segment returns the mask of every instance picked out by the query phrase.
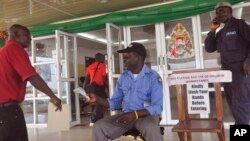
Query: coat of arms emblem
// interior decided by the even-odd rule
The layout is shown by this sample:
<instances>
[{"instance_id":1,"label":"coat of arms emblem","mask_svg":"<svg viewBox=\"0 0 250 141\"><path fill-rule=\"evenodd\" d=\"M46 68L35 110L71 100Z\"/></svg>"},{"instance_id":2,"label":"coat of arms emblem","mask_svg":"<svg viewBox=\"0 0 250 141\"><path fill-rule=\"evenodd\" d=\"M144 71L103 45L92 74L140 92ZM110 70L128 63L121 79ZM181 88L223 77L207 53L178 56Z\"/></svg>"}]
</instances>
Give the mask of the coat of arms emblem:
<instances>
[{"instance_id":1,"label":"coat of arms emblem","mask_svg":"<svg viewBox=\"0 0 250 141\"><path fill-rule=\"evenodd\" d=\"M168 41L167 52L168 59L185 59L189 58L194 57L195 53L194 54L194 49L191 38L188 32L184 26L182 24L178 23L174 28L170 36L171 37L169 43Z\"/></svg>"}]
</instances>

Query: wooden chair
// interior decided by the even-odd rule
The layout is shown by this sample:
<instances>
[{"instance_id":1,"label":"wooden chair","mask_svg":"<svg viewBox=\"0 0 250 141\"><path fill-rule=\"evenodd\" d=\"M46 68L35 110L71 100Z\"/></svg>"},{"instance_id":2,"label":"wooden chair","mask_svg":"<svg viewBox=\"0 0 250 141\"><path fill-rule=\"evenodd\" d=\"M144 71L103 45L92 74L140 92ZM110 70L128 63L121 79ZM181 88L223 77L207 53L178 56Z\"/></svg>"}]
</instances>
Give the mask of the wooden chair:
<instances>
[{"instance_id":1,"label":"wooden chair","mask_svg":"<svg viewBox=\"0 0 250 141\"><path fill-rule=\"evenodd\" d=\"M174 86L176 87L176 88L178 112L178 116L179 122L172 129L173 132L177 132L179 137L180 141L191 141L192 139L191 133L194 132L208 132L217 133L219 140L220 141L225 141L225 137L223 121L223 111L222 102L221 87L220 83L215 82L217 83L214 83L215 91L215 97L216 117L214 118L192 118L190 114L188 113L187 94L186 89L186 85L183 84Z\"/></svg>"}]
</instances>

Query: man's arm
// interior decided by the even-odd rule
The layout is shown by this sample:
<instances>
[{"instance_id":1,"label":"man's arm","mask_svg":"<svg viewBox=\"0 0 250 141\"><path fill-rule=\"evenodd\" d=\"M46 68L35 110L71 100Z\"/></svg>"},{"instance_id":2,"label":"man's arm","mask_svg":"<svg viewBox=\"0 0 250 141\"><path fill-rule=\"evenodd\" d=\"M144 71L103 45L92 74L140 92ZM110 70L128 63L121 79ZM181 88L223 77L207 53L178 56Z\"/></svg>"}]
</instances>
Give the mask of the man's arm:
<instances>
[{"instance_id":1,"label":"man's arm","mask_svg":"<svg viewBox=\"0 0 250 141\"><path fill-rule=\"evenodd\" d=\"M94 94L89 94L90 98L89 103L97 103L107 108L109 108L109 104L107 99L103 98L100 97Z\"/></svg>"},{"instance_id":2,"label":"man's arm","mask_svg":"<svg viewBox=\"0 0 250 141\"><path fill-rule=\"evenodd\" d=\"M37 75L34 75L28 78L28 81L37 89L41 91L47 95L51 98L51 102L57 107L56 111L59 110L61 111L62 108L61 101L58 97L56 97L52 91L41 77L39 74L35 74Z\"/></svg>"},{"instance_id":3,"label":"man's arm","mask_svg":"<svg viewBox=\"0 0 250 141\"><path fill-rule=\"evenodd\" d=\"M216 51L217 49L216 42L216 38L215 33L216 35L216 30L220 25L214 22L213 21L215 20L211 21L210 26L210 31L207 35L207 36L205 40L205 49L206 51L211 53L212 52Z\"/></svg>"},{"instance_id":4,"label":"man's arm","mask_svg":"<svg viewBox=\"0 0 250 141\"><path fill-rule=\"evenodd\" d=\"M242 38L247 41L249 45L248 49L248 53L243 65L243 70L245 74L245 75L249 75L250 73L250 27L246 22L242 20L242 22L241 20L239 25L238 23L239 30L240 28L239 32L241 33L239 33Z\"/></svg>"}]
</instances>

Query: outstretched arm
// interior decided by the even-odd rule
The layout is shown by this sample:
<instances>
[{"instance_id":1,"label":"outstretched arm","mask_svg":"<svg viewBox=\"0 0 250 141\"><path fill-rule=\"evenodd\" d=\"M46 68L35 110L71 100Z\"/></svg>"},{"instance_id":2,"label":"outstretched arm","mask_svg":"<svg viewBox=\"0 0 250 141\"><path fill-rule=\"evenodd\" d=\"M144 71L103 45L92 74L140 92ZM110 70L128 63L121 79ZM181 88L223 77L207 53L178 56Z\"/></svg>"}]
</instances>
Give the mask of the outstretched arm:
<instances>
[{"instance_id":1,"label":"outstretched arm","mask_svg":"<svg viewBox=\"0 0 250 141\"><path fill-rule=\"evenodd\" d=\"M59 110L61 111L62 108L61 101L57 96L56 97L52 91L41 77L39 74L35 74L37 75L34 75L28 78L28 81L37 89L41 91L47 95L51 98L51 102L57 107L56 110L56 111Z\"/></svg>"}]
</instances>

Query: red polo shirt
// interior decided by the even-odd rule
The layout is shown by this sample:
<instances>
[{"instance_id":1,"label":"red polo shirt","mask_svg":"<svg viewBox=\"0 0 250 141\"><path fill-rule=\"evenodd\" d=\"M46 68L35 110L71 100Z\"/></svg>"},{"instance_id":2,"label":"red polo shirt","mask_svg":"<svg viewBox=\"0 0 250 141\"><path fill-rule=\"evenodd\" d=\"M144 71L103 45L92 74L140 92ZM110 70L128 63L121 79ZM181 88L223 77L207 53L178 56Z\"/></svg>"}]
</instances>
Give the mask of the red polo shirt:
<instances>
[{"instance_id":1,"label":"red polo shirt","mask_svg":"<svg viewBox=\"0 0 250 141\"><path fill-rule=\"evenodd\" d=\"M20 102L24 100L24 95L25 97L27 79L32 76L37 74L34 68L31 64L28 55L22 46L18 43L13 40L9 40L5 45L4 47L0 49L0 103L3 103L14 100Z\"/></svg>"},{"instance_id":2,"label":"red polo shirt","mask_svg":"<svg viewBox=\"0 0 250 141\"><path fill-rule=\"evenodd\" d=\"M107 75L106 70L106 64L97 62L94 63L89 66L88 65L87 72L87 73L90 77L90 83L95 82L99 85L101 86L104 85L104 81L103 80L104 76L106 76ZM96 69L98 64L99 64L98 68L94 77L94 74Z\"/></svg>"}]
</instances>

